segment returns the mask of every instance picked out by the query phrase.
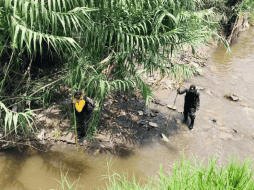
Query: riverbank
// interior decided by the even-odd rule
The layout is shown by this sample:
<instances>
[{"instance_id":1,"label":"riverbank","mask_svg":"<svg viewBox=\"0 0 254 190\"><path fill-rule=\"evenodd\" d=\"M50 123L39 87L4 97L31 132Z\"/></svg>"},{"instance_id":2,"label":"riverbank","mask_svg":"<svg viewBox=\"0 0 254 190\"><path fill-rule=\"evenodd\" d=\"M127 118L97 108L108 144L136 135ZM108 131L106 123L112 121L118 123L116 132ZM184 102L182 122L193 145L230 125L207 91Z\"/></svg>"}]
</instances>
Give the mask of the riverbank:
<instances>
[{"instance_id":1,"label":"riverbank","mask_svg":"<svg viewBox=\"0 0 254 190\"><path fill-rule=\"evenodd\" d=\"M161 141L160 134L164 133L168 136L173 135L183 130L187 130L186 126L181 124L182 116L182 106L177 104L177 108L171 113L171 119L168 132L165 133L166 121L173 104L175 95L175 89L178 88L178 81L171 78L164 78L156 73L153 75L143 76L145 81L155 90L155 98L152 100L151 109L147 108L140 92L133 93L129 96L125 95L111 95L105 99L104 106L101 113L98 130L93 141L81 139L79 139L79 146L84 149L93 154L106 152L116 155L122 156L131 154L136 146L141 146L150 144L156 141ZM37 112L35 127L38 131L37 136L41 143L51 146L58 144L67 145L71 147L76 146L74 132L71 132L71 120L72 116L62 119L62 116L68 114L65 109L58 109L63 106L71 107L70 99L68 98L57 103L43 112ZM197 49L195 56L191 54L191 48L186 47L183 53L171 58L171 62L180 64L191 65L191 67L200 68L206 65L210 56L216 49L218 44L213 42L210 46ZM210 89L207 89L203 86L198 86L198 91L204 91L211 94ZM70 88L65 88L66 94L70 94ZM32 144L35 146L37 143L33 140ZM188 82L183 86L188 88ZM203 68L204 72L210 72L205 69ZM25 139L20 139L21 143ZM195 76L194 80L199 77ZM225 92L226 95L230 92ZM197 75L202 73L195 73Z\"/></svg>"},{"instance_id":2,"label":"riverbank","mask_svg":"<svg viewBox=\"0 0 254 190\"><path fill-rule=\"evenodd\" d=\"M124 89L127 86L133 89L139 88L141 89L145 89L146 96L144 96L147 102L151 96L149 87L145 86L143 81L152 86L154 91L161 89L172 89L177 88L177 83L179 82L171 78L162 77L155 72L153 75L147 76L143 75L140 79L135 73L132 77L133 72L128 73L131 77L127 80L123 77L127 74L123 72L127 68L132 70L129 66L131 65L126 62L133 62L133 57L139 63L144 62L144 54L145 50L148 50L145 57L145 69L150 72L155 69L158 69L162 71L166 69L162 67L167 67L173 75L180 74L184 70L186 76L191 77L193 69L189 70L187 66L182 70L178 72L178 69L183 65L189 65L196 70L194 73L196 75L201 74L199 67L205 65L205 59L207 59L207 55L203 55L204 50L198 51L198 50L193 54L190 53L190 49L189 47L185 49L177 55L173 54L177 51L176 50L182 49L182 45L189 44L189 46L196 47L198 42L202 42L203 43L208 40L209 42L208 36L211 38L216 36L220 39L225 40L218 36L215 31L223 32L222 27L223 28L228 30L226 32L224 31L226 39L228 36L228 43L230 43L236 38L240 31L242 31L248 28L248 18L250 21L249 15L251 15L251 9L252 3L247 1L242 3L221 0L214 3L208 2L206 1L202 2L188 2L182 4L174 2L167 3L163 1L155 3L148 7L142 7L149 12L151 17L144 19L148 22L144 24L145 27L151 20L160 19L153 24L157 27L149 26L149 32L143 25L139 25L143 19L140 20L140 17L134 14L133 9L129 9L129 6L125 7L127 11L129 11L134 19L132 21L137 21L137 25L133 24L140 27L129 36L126 31L121 34L122 29L120 26L119 30L112 29L111 32L105 33L110 36L103 37L106 39L98 39L98 42L103 41L105 42L104 46L98 46L97 48L93 48L89 55L84 55L85 52L82 53L85 57L79 60L75 60L73 63L69 63L71 55L65 52L68 58L68 61L64 59L60 62L67 62L72 67L67 67L66 70L62 72L57 67L56 72L52 78L48 78L43 82L38 82L38 85L43 87L40 88L34 84L28 84L32 86L26 89L31 89L31 92L20 95L23 99L19 102L20 106L15 102L15 98L11 97L7 98L13 89L15 89L13 93L17 92L19 87L20 87L21 81L18 80L20 76L13 74L16 78L14 83L12 79L8 82L14 86L9 86L10 89L4 88L2 90L5 97L3 100L6 104L1 104L1 110L4 110L4 115L5 119L0 120L4 126L0 132L0 137L3 137L6 133L10 134L4 138L6 139L1 139L1 145L5 150L9 145L12 146L18 144L18 140L16 143L16 139L24 141L23 133L27 135L25 131L28 131L29 138L27 141L28 144L34 142L33 131L35 129L37 137L43 141L44 144L45 137L50 141L55 142L53 141L59 142L58 139L62 138L61 142L62 141L73 143L74 137L73 133L69 133L74 129L66 127L74 124L66 120L66 124L63 123L64 117L62 118L58 117L59 111L56 107L51 107L47 110L44 110L43 113L37 112L36 120L40 120L40 123L36 122L32 124L33 128L27 122L29 120L27 116L32 116L30 112L23 114L20 111L26 107L32 108L31 107L32 104L39 106L41 110L42 105L45 106L45 104L49 103L51 98L55 96L65 96L67 102L70 102L70 94L62 94L63 91L58 89L48 89L52 85L63 79L58 79L50 84L46 82L53 80L62 75L58 75L60 72L65 73L68 69L67 73L77 73L81 72L82 77L82 81L76 81L80 79L80 76L74 75L72 76L79 76L75 79L71 77L65 80L67 80L62 82L69 85L68 90L70 90L70 86L73 86L74 83L82 86L82 88L85 88L84 85L88 88L88 83L84 82L83 78L86 78L90 85L93 80L94 84L90 86L89 91L96 91L101 96L92 97L97 99L97 102L104 100L106 93L108 96L108 91L114 89L114 91L121 90L121 86L122 84ZM49 72L47 67L42 69L38 67L39 61L31 60L30 65L28 59L23 63L22 70L18 70L13 73L21 73L25 72L24 77L30 72L31 64L33 62L33 68L39 68L36 70L42 72L44 75ZM109 44L114 43L115 47L119 46L119 39L123 40L120 44L127 44L126 49L130 52L126 54L125 47L118 49L116 55L112 57L112 54L107 54L105 50L109 50L108 53L112 50ZM167 14L162 13L161 17L160 17L154 12L155 8L160 7L164 7L164 11L169 10L172 15L172 19L171 16L168 21ZM5 51L3 55L5 64L1 69L4 74L8 61L10 66L12 60L7 60L6 57L10 57L9 52ZM93 63L90 66L91 70L80 65L77 67L76 63L79 62L80 63L88 58L90 59L89 63ZM181 20L181 19L177 21L179 11L173 11L178 9L184 11L190 15ZM10 9L6 10L2 9L2 17L6 14L15 14L10 10L19 11L23 8L19 5L17 9ZM170 56L169 61L173 64L164 65L160 68L154 63L159 62L164 62L164 58L168 59ZM119 58L118 53L122 55L127 54L125 55L129 55L123 59L119 60L114 63L108 63L109 59L114 57L115 61ZM90 136L94 134L92 132L97 130L97 121L94 120L95 124L91 127L88 128L91 132ZM118 70L119 78L115 77L116 81L112 81L112 77L115 73L115 69L118 64ZM22 34L23 37L17 41L21 43L19 47L23 47L23 40L24 35ZM47 118L50 113L52 109L56 111L52 115L52 119ZM4 6L4 2L0 5L7 8L12 6L12 4L7 4ZM94 21L99 22L103 21L91 15ZM17 31L13 32L17 34L17 38L20 37L18 29L20 27L16 27ZM145 34L147 39L145 43L142 39L143 34ZM139 38L133 39L132 35L141 35ZM98 85L98 81L100 84L96 90L91 87ZM8 24L1 23L4 26L6 26L6 31L8 31ZM34 40L35 43L38 40L37 35L33 35L35 39ZM24 61L20 59L16 64L19 65ZM114 96L111 101L115 101L115 94L110 94L110 96ZM186 31L182 31L177 29L182 27L186 29ZM161 53L166 57L158 59ZM158 34L162 32L161 39L158 39ZM92 46L88 45L84 50L88 50ZM103 65L107 62L108 66L102 69ZM22 31L23 33L29 31L30 31L28 27L27 29ZM38 48L33 48L35 55ZM112 8L110 4L107 4L109 10ZM35 72L31 75L40 75L39 73ZM94 7L94 4L89 4L88 7ZM93 36L90 37L94 40L87 40L90 41L96 41ZM174 7L178 7L172 11L170 7ZM3 80L3 84L5 83L5 79L7 75L5 75ZM135 104L139 104L138 100L134 100ZM118 36L116 41L116 34L119 35L123 35L122 37ZM139 111L145 111L141 106ZM123 101L130 98L125 96ZM217 21L222 28L221 29L216 23ZM101 50L101 54L98 54L97 50ZM45 59L45 63L49 64L49 61ZM99 64L99 68L95 65L100 61ZM64 88L67 87L62 85L61 83L60 87ZM159 40L159 47L157 44L156 40ZM31 80L30 73L29 74L29 78L28 82ZM228 32L228 31L233 32L231 36ZM140 116L135 113L134 112L135 117ZM152 47L154 44L154 48L149 49L148 47ZM40 41L41 50L42 50L41 39ZM95 72L92 71L99 70L99 73ZM125 116L128 111L127 109L124 114ZM26 73L24 70L27 66L27 70ZM46 90L46 93L39 91ZM115 18L116 14L111 14ZM127 15L122 15L123 19ZM125 23L127 27L130 23ZM176 37L171 38L171 34ZM163 39L167 35L167 40ZM183 41L184 43L179 44L180 41ZM138 48L134 51L130 49ZM131 55L131 60L127 57ZM82 68L80 70L74 69L76 68ZM38 93L38 97L33 96ZM29 24L23 26L26 28ZM8 34L6 33L6 38L8 38ZM108 56L106 59L104 53ZM99 57L98 60L93 57ZM65 112L64 114L60 116L66 116ZM141 3L141 4L136 7L144 5ZM123 64L119 63L123 60ZM50 69L50 73L52 74L52 70ZM169 23L171 23L169 28L168 26ZM9 44L9 41L4 42ZM101 47L105 48L102 51ZM36 83L34 79L33 77L33 82ZM194 24L192 27L190 23ZM173 40L171 43L169 39ZM55 51L58 49L54 47ZM89 70L88 74L85 72ZM28 95L29 93L32 97L32 98ZM156 109L153 111L157 113ZM113 121L108 123L115 123ZM26 124L30 126L25 127ZM152 127L150 124L148 128ZM114 6L118 6L116 3ZM112 10L108 13L112 13ZM242 11L241 15L239 11ZM204 33L206 35L200 35ZM29 47L29 53L31 48ZM28 56L24 54L24 57ZM110 87L109 83L112 83ZM33 141L29 140L33 138ZM141 29L143 32L140 33ZM178 21L179 23L175 25ZM224 40L226 46L227 44ZM133 48L128 48L131 46ZM158 49L154 51L157 47ZM83 69L85 71L80 71ZM124 133L129 133L125 131ZM96 51L92 50L97 49ZM162 20L159 18L163 18ZM164 20L166 21L164 24ZM10 27L13 29L14 27ZM98 31L102 29L100 28ZM48 31L44 31L47 33ZM30 41L30 39L26 41ZM169 44L165 44L169 42ZM155 62L155 58L157 59ZM42 127L44 124L44 128ZM95 80L93 79L98 78ZM152 121L149 122L153 123ZM154 124L151 125L155 126ZM14 132L16 135L15 137Z\"/></svg>"},{"instance_id":3,"label":"riverbank","mask_svg":"<svg viewBox=\"0 0 254 190\"><path fill-rule=\"evenodd\" d=\"M119 94L112 94L105 98L104 104L98 126L98 130L92 141L90 140L79 139L79 146L94 154L106 152L113 153L111 154L122 156L127 152L131 152L137 146L141 146L150 144L161 139L160 134L164 133L168 136L169 134L173 134L178 130L181 116L181 111L174 110L172 115L179 119L170 120L169 126L169 130L165 133L167 118L159 109L153 109L147 108L143 99L140 91L138 91L129 95ZM69 144L69 146L75 146L75 136L74 132L71 132L71 109L71 101L69 97L64 100L60 101L43 112L38 112L36 116L36 121L35 125L38 130L37 136L41 143L48 143L52 145L57 144ZM212 49L211 47L204 47L197 49L196 54L192 55L190 47L186 47L182 55L177 55L169 60L176 64L188 65L197 69L205 66L209 56L208 52ZM173 91L180 82L172 78L167 78L155 73L152 75L143 75L143 80L155 90L160 90L167 89ZM172 105L168 104L160 104L158 99L153 99L151 104L159 104L166 107L171 110ZM65 91L71 96L69 87ZM62 116L68 114L68 118L61 119ZM196 71L195 75L202 74L197 72ZM211 46L215 48L215 43Z\"/></svg>"}]
</instances>

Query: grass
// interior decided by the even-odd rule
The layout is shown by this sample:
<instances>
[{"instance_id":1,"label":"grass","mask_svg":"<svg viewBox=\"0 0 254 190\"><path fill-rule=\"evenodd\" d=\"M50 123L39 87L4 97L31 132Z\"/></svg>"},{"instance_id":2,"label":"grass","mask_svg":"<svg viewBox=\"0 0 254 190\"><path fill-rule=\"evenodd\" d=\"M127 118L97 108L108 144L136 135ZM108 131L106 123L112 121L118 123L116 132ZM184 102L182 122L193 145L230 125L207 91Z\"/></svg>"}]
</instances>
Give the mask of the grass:
<instances>
[{"instance_id":1,"label":"grass","mask_svg":"<svg viewBox=\"0 0 254 190\"><path fill-rule=\"evenodd\" d=\"M173 171L170 173L165 172L161 166L157 177L151 178L144 184L140 184L134 176L133 176L132 180L127 180L127 177L125 175L121 175L117 173L110 174L110 169L106 177L110 182L104 187L99 189L110 190L184 190L188 189L193 190L221 190L219 189L228 190L249 190L254 189L253 172L253 160L247 158L242 164L236 157L233 159L229 158L226 166L218 166L215 157L209 159L208 163L209 164L205 165L200 162L198 162L194 159L186 160L183 155L180 162L176 162L173 166ZM66 176L62 179L61 186L64 187L64 184L70 184ZM70 190L72 189L69 185L68 188Z\"/></svg>"}]
</instances>

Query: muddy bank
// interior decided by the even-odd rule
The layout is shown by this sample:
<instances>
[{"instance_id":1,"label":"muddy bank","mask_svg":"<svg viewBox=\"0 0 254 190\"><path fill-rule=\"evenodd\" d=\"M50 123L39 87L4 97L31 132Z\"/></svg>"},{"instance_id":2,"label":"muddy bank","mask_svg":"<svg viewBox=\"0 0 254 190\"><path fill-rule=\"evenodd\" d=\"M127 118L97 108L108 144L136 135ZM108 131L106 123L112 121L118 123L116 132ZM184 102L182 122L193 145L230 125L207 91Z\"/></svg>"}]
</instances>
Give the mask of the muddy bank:
<instances>
[{"instance_id":1,"label":"muddy bank","mask_svg":"<svg viewBox=\"0 0 254 190\"><path fill-rule=\"evenodd\" d=\"M168 131L165 131L166 127L167 117L161 113L158 109L150 109L145 106L145 102L141 97L134 94L130 97L123 95L111 95L106 99L103 107L102 108L98 129L94 140L89 140L79 139L79 145L89 151L96 154L99 153L108 152L115 155L123 156L127 156L126 154L129 150L129 155L133 149L138 146L146 146L155 141L160 141L160 134L164 132L167 136L175 134L181 124L180 120L182 119L181 113L175 111L171 113L174 119L170 120ZM75 137L74 132L70 132L71 128L70 119L67 118L60 120L63 114L56 104L49 109L37 115L38 116L36 126L40 132L36 135L42 144L68 144L74 147L75 145ZM153 100L156 104L160 104L157 100Z\"/></svg>"},{"instance_id":2,"label":"muddy bank","mask_svg":"<svg viewBox=\"0 0 254 190\"><path fill-rule=\"evenodd\" d=\"M176 133L180 126L182 126L181 122L182 116L180 112L175 109L172 113L172 117L169 124L169 130L165 132L167 116L163 114L157 109L150 109L145 107L145 102L142 100L141 93L138 91L128 96L121 94L112 94L108 97L106 97L103 105L99 122L98 130L93 141L82 139L78 140L80 146L81 146L96 153L101 152L109 152L116 155L120 155L121 149L128 149L132 150L135 146L141 146L150 144L152 142L160 140L160 133L164 133L168 136ZM69 146L75 146L75 137L72 121L71 123L72 114L71 116L72 109L71 98L71 89L65 86L61 86L62 96L65 96L65 99L59 100L47 109L43 111L38 110L36 113L35 120L33 126L36 130L37 139L39 144L47 144L51 145L60 144L69 144ZM196 54L192 55L190 47L186 47L182 53L171 58L170 61L174 63L189 65L190 67L199 68L205 66L209 56L208 52L210 48L201 48L197 49ZM154 90L163 89L174 89L178 87L178 82L172 78L167 78L155 73L152 75L144 75L143 78ZM166 109L170 110L173 103L163 105ZM160 104L158 100L154 98L153 103ZM3 148L8 148L8 142L7 142ZM32 142L29 138L26 143L30 143ZM202 73L196 72L195 76Z\"/></svg>"},{"instance_id":3,"label":"muddy bank","mask_svg":"<svg viewBox=\"0 0 254 190\"><path fill-rule=\"evenodd\" d=\"M146 146L156 141L161 141L161 132L167 136L173 135L179 131L188 129L187 124L182 123L182 112L174 108L171 113L171 117L168 124L168 129L166 132L166 127L168 116L168 114L164 115L159 109L152 109L145 106L145 102L142 98L140 91L138 91L128 96L123 94L112 94L105 98L104 104L102 108L98 126L98 130L93 141L89 140L79 139L79 145L89 151L95 154L99 153L108 152L115 155L124 156L122 152L130 154L135 147ZM55 144L69 143L75 146L75 136L70 122L71 114L69 118L61 119L67 113L62 113L59 108L63 105L70 107L71 106L71 102L70 98L66 98L50 108L44 111L44 113L37 114L37 123L36 125L40 132L37 135L41 142ZM191 48L185 48L185 50L181 55L171 58L171 62L188 65L196 68L205 66L205 63L209 57L208 53L209 48L197 50L195 55L190 54ZM155 89L175 89L178 85L178 81L174 80L171 78L164 78L156 73L149 76L144 76L145 81ZM152 100L152 104L157 104L168 110L172 109L173 102L170 104L160 102L160 100L156 98Z\"/></svg>"},{"instance_id":4,"label":"muddy bank","mask_svg":"<svg viewBox=\"0 0 254 190\"><path fill-rule=\"evenodd\" d=\"M138 145L148 144L153 139L159 140L158 134L165 132L165 126L167 115L162 114L160 110L145 108L144 103L140 97L136 98L135 96L141 96L135 93L132 98L123 95L115 96L105 100L105 105L101 114L98 131L93 142L79 139L80 146L88 147L94 150L95 145L99 147L99 152L110 152L115 154L120 147L126 148L128 143L133 147L133 144ZM62 144L66 143L75 144L75 136L72 128L71 127L70 116L66 120L66 112L62 113L58 106L70 104L70 94L68 98L66 95L66 99L58 102L53 106L41 113L38 112L36 118L38 122L34 126L37 131L38 129L37 136L41 143ZM218 44L214 43L207 47L202 47L197 49L195 54L193 55L190 47L185 47L183 52L174 57L170 58L170 62L175 63L188 65L191 67L197 68L197 72L193 73L197 76L203 74L199 68L206 66L209 58L209 54ZM165 78L155 72L154 74L143 77L147 84L151 85L154 91L164 89L173 90L178 87L178 82L172 78ZM235 39L242 31L249 27L245 14L236 20L236 24L232 31L231 40ZM172 128L167 133L167 135L175 133L180 127L181 113L179 110L172 113L175 114L175 119L170 120ZM36 145L32 136L26 143ZM63 87L67 93L66 94L70 93L70 89L65 87ZM18 136L21 142L25 142L26 140L20 136ZM163 104L163 106L172 105L172 102ZM8 142L3 145L3 148L8 148ZM160 103L155 98L154 103ZM224 95L230 94L231 93L226 91ZM105 141L103 145L98 141Z\"/></svg>"},{"instance_id":5,"label":"muddy bank","mask_svg":"<svg viewBox=\"0 0 254 190\"><path fill-rule=\"evenodd\" d=\"M182 116L181 111L175 110L171 113L171 117L169 123L169 129L165 132L168 115L164 115L159 109L171 110L173 104L161 103L159 98L152 100L152 104L157 104L163 107L155 109L146 108L145 103L142 99L140 91L138 91L129 96L122 94L112 94L105 98L104 104L102 108L101 115L99 122L98 130L93 140L86 140L83 138L78 139L78 144L90 152L97 154L97 153L110 152L111 154L123 156L122 151L123 150L131 152L136 146L142 146L150 144L155 141L161 141L160 134L162 133L166 135L166 136L173 135L182 128L186 128L186 125L181 124ZM75 135L72 121L71 123L72 114L71 93L71 89L68 87L60 87L64 93L66 98L53 103L53 105L44 111L37 111L34 124L33 125L37 131L36 133L37 139L33 138L27 139L22 138L16 143L31 144L32 142L33 146L40 144L47 144L50 146L58 144L69 144L69 146L75 146ZM187 65L194 68L204 67L209 57L209 52L215 45L214 43L209 47L197 49L196 54L192 55L190 47L186 47L182 53L174 57L170 58L170 62ZM173 90L178 87L178 82L172 78L167 78L155 73L151 75L144 75L143 78L147 84L151 85L154 90L169 89ZM3 147L3 149L8 148L8 141ZM195 76L202 73L196 72ZM63 109L64 107L68 109Z\"/></svg>"}]
</instances>

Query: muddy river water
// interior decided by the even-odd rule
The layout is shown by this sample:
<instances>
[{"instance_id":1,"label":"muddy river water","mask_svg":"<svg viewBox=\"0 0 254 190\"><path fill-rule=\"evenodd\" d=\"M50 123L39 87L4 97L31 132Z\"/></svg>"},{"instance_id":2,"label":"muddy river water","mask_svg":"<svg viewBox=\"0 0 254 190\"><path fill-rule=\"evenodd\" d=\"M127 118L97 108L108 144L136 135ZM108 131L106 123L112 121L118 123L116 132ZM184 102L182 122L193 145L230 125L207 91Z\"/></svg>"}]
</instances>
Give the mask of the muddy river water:
<instances>
[{"instance_id":1,"label":"muddy river water","mask_svg":"<svg viewBox=\"0 0 254 190\"><path fill-rule=\"evenodd\" d=\"M108 169L111 172L125 173L130 179L135 173L136 179L145 178L157 175L160 165L162 165L166 171L172 169L172 163L180 158L183 151L187 158L193 155L200 159L206 160L209 156L217 156L218 160L218 164L225 164L229 154L237 154L240 161L249 156L254 157L254 63L254 27L249 30L241 34L236 43L232 45L232 54L227 54L226 50L222 45L210 53L211 58L207 61L207 66L203 68L203 76L199 76L188 80L184 83L184 87L188 88L192 83L205 89L200 90L201 102L200 110L197 112L195 124L193 130L189 131L186 125L181 123L179 130L176 134L169 136L170 143L157 141L147 146L136 148L131 156L121 157L115 157L108 154L89 155L84 151L79 151L67 146L56 146L49 152L41 152L29 149L4 151L0 153L0 189L5 190L37 190L55 189L60 187L61 174L65 175L68 170L68 179L72 183L79 179L77 189L95 189L98 187L105 187L108 180L103 178L108 174ZM164 104L172 104L176 95L176 91L165 90L161 90L155 93L156 97ZM183 111L184 96L178 96L176 103L178 112ZM224 98L224 95L230 93L234 94L240 98L240 101L234 102ZM152 104L152 108L158 109L167 116L169 112L168 108L156 104ZM183 119L181 115L178 120ZM141 179L141 183L145 182Z\"/></svg>"}]
</instances>

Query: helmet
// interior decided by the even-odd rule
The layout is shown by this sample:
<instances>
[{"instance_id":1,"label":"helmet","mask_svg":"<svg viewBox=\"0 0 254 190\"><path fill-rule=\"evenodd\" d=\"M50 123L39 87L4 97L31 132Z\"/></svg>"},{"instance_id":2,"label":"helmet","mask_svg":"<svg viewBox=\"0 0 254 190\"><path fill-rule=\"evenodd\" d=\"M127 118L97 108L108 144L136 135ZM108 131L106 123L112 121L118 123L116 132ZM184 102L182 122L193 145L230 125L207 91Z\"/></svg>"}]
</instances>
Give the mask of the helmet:
<instances>
[{"instance_id":1,"label":"helmet","mask_svg":"<svg viewBox=\"0 0 254 190\"><path fill-rule=\"evenodd\" d=\"M196 90L196 86L195 85L191 85L189 90Z\"/></svg>"},{"instance_id":2,"label":"helmet","mask_svg":"<svg viewBox=\"0 0 254 190\"><path fill-rule=\"evenodd\" d=\"M195 85L191 85L189 91L189 92L195 94L193 93L197 93L196 86Z\"/></svg>"}]
</instances>

